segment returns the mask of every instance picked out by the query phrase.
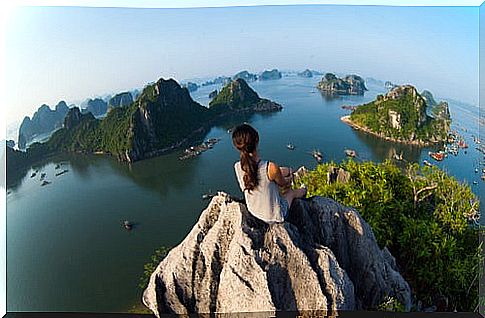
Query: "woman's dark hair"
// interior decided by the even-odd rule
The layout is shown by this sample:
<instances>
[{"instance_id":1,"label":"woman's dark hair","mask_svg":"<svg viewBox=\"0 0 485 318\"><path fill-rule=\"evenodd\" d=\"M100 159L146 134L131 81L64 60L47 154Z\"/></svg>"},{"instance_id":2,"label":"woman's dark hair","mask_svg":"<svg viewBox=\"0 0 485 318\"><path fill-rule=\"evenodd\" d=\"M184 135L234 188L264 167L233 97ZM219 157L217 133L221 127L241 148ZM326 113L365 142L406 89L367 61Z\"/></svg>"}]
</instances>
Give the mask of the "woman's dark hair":
<instances>
[{"instance_id":1,"label":"woman's dark hair","mask_svg":"<svg viewBox=\"0 0 485 318\"><path fill-rule=\"evenodd\" d=\"M245 174L243 178L244 184L246 190L250 191L258 186L258 163L253 159L252 154L256 149L259 141L259 134L254 128L247 124L243 124L235 128L235 129L232 135L232 140L234 145L240 152L240 157L241 167Z\"/></svg>"}]
</instances>

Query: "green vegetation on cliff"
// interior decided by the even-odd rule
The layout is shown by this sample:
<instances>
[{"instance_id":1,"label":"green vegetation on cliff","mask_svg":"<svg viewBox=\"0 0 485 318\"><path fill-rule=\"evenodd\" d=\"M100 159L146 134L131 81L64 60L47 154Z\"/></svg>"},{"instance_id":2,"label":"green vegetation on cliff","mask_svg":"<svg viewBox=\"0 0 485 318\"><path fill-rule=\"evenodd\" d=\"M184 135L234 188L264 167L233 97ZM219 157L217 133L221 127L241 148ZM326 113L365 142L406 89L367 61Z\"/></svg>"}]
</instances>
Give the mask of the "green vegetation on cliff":
<instances>
[{"instance_id":1,"label":"green vegetation on cliff","mask_svg":"<svg viewBox=\"0 0 485 318\"><path fill-rule=\"evenodd\" d=\"M143 290L147 287L151 275L163 259L167 256L171 249L171 247L161 246L160 248L156 249L148 262L144 264L144 269L143 273L140 277L139 282L139 288Z\"/></svg>"},{"instance_id":2,"label":"green vegetation on cliff","mask_svg":"<svg viewBox=\"0 0 485 318\"><path fill-rule=\"evenodd\" d=\"M104 119L98 120L89 113L81 114L77 108L71 109L66 118L63 128L56 132L48 142L43 146L45 151L50 152L56 151L61 152L108 153L116 156L122 160L131 161L143 159L147 153L168 147L188 136L195 130L203 126L209 117L208 110L191 99L186 88L183 88L173 80L161 80L156 83L147 86L135 102L127 107L117 107L110 110Z\"/></svg>"},{"instance_id":3,"label":"green vegetation on cliff","mask_svg":"<svg viewBox=\"0 0 485 318\"><path fill-rule=\"evenodd\" d=\"M219 109L232 109L234 110L247 108L257 103L260 99L256 92L250 88L248 84L244 80L240 79L236 79L222 88L218 95L209 103L209 107L214 110Z\"/></svg>"},{"instance_id":4,"label":"green vegetation on cliff","mask_svg":"<svg viewBox=\"0 0 485 318\"><path fill-rule=\"evenodd\" d=\"M357 107L350 115L350 120L358 126L363 127L380 136L401 142L423 143L425 144L445 141L447 137L451 121L446 103L441 104L441 112L447 115L433 117L427 116L427 106L426 99L421 96L413 86L408 85L395 88L384 96L379 94L376 100L371 102Z\"/></svg>"},{"instance_id":5,"label":"green vegetation on cliff","mask_svg":"<svg viewBox=\"0 0 485 318\"><path fill-rule=\"evenodd\" d=\"M245 111L263 112L278 111L282 109L281 105L266 99L260 98L256 92L247 84L245 80L238 78L225 86L213 100L209 104L210 110L217 113L227 113Z\"/></svg>"},{"instance_id":6,"label":"green vegetation on cliff","mask_svg":"<svg viewBox=\"0 0 485 318\"><path fill-rule=\"evenodd\" d=\"M16 161L15 165L30 164L34 161L53 153L62 152L101 153L115 155L119 160L131 162L158 155L168 150L178 147L191 138L207 129L218 118L224 115L242 111L259 112L281 110L281 105L259 97L255 91L251 89L243 79L238 79L228 83L210 103L210 108L205 107L194 101L190 96L187 88L182 87L172 79L167 80L161 79L156 82L147 86L134 102L127 106L111 108L104 119L97 119L90 112L82 113L79 108L73 107L67 114L62 128L55 132L47 142L35 144L27 150L26 155L12 154L10 162Z\"/></svg>"},{"instance_id":7,"label":"green vegetation on cliff","mask_svg":"<svg viewBox=\"0 0 485 318\"><path fill-rule=\"evenodd\" d=\"M381 248L387 247L396 258L400 271L409 283L416 297L426 305L449 303L442 310L474 311L478 302L479 248L478 231L470 220L478 216L479 203L469 186L460 183L437 168L421 167L416 164L409 165L404 171L388 161L380 164L369 162L359 163L349 160L338 164L332 163L320 165L301 179L308 187L309 196L317 195L332 198L345 205L356 208L371 226ZM339 166L350 173L350 181L346 183L328 183L327 173L330 166Z\"/></svg>"}]
</instances>

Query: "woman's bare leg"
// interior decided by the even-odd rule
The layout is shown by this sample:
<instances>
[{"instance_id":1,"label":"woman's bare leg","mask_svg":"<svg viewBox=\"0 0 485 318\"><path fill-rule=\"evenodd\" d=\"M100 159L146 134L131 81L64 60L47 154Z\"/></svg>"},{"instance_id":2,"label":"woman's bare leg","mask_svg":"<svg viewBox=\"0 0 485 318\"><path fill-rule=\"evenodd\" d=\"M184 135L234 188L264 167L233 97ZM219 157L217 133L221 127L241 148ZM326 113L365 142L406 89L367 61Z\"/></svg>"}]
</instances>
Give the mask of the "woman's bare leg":
<instances>
[{"instance_id":1,"label":"woman's bare leg","mask_svg":"<svg viewBox=\"0 0 485 318\"><path fill-rule=\"evenodd\" d=\"M283 194L283 197L287 200L289 208L291 208L292 203L294 199L306 197L307 189L305 188L301 188L299 189L291 189L287 191L287 192Z\"/></svg>"},{"instance_id":2,"label":"woman's bare leg","mask_svg":"<svg viewBox=\"0 0 485 318\"><path fill-rule=\"evenodd\" d=\"M289 189L293 180L293 172L291 168L285 167L280 167L280 170L283 177L286 181L288 185L286 188L287 189Z\"/></svg>"}]
</instances>

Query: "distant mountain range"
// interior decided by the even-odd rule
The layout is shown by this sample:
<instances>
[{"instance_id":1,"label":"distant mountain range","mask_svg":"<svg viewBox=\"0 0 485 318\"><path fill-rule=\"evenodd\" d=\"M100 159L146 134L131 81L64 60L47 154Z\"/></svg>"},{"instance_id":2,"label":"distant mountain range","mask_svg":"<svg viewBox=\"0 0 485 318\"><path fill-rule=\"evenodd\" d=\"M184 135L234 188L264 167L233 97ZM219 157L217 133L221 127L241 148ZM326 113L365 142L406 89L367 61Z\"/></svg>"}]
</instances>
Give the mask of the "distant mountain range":
<instances>
[{"instance_id":1,"label":"distant mountain range","mask_svg":"<svg viewBox=\"0 0 485 318\"><path fill-rule=\"evenodd\" d=\"M144 91L133 90L102 98L88 99L81 104L85 108L78 108L73 105L69 106L63 101L59 102L52 111L48 105L42 105L32 117L25 117L19 129L18 148L24 149L44 134L46 138L53 132L61 128L67 123L71 130L81 124L69 138L65 132L56 133L43 148L49 151L54 150L109 153L117 156L122 160L135 161L172 147L196 127L201 128L205 122L209 122L216 116L229 112L250 111L278 111L278 104L260 98L246 83L258 80L275 80L282 77L282 73L277 69L271 69L257 74L244 70L231 77L221 76L203 83L187 82L182 86L172 80L166 81L162 79L145 87ZM326 73L316 87L325 94L348 95L361 95L367 90L365 82L360 76L350 75L340 78L331 73ZM211 100L208 108L194 102L188 93L197 90L199 86L213 85L214 84L224 84L224 89L212 91L210 95ZM421 95L429 106L425 111L430 118L441 118L449 113L446 102L437 103L429 92L423 91ZM309 69L294 74L304 78L322 75L322 73ZM153 94L157 89L161 91L157 98L168 98L161 110L156 110L161 100L155 98ZM92 134L88 131L80 133L84 125L96 128ZM381 85L382 81L366 78L369 83ZM77 108L66 118L70 108ZM137 138L146 132L148 138ZM106 116L106 120L99 120L101 116ZM157 130L159 126L164 127L162 131ZM177 127L172 130L166 127ZM121 135L116 137L115 131Z\"/></svg>"},{"instance_id":2,"label":"distant mountain range","mask_svg":"<svg viewBox=\"0 0 485 318\"><path fill-rule=\"evenodd\" d=\"M261 73L258 78L260 80L275 80L283 78L281 72L277 69L273 69L271 70L266 70Z\"/></svg>"},{"instance_id":3,"label":"distant mountain range","mask_svg":"<svg viewBox=\"0 0 485 318\"><path fill-rule=\"evenodd\" d=\"M36 111L32 117L25 117L18 130L18 137L17 144L20 149L26 149L33 141L38 141L37 137L42 136L46 138L54 131L62 127L66 115L69 109L76 105L72 105L68 106L63 100L52 110L49 106L44 104ZM105 116L110 109L129 106L136 99L140 96L141 92L137 89L120 93L113 96L107 95L103 97L90 98L80 103L80 110L83 114L90 113L97 117ZM204 86L218 84L226 85L233 80L242 79L247 82L252 82L258 80L274 80L282 77L281 72L277 69L262 71L259 75L244 70L236 74L232 77L220 76L212 80L209 80L200 84L193 82L188 82L182 85L187 88L189 92L195 92L200 86ZM301 74L303 76L317 75L321 73L307 69Z\"/></svg>"},{"instance_id":4,"label":"distant mountain range","mask_svg":"<svg viewBox=\"0 0 485 318\"><path fill-rule=\"evenodd\" d=\"M324 75L321 72L313 70L307 69L306 69L303 71L298 73L297 75L301 77L303 77L310 78L315 76L319 76Z\"/></svg>"},{"instance_id":5,"label":"distant mountain range","mask_svg":"<svg viewBox=\"0 0 485 318\"><path fill-rule=\"evenodd\" d=\"M56 131L46 143L33 143L25 153L10 152L11 158L26 162L38 159L50 154L62 152L89 153L109 154L115 156L121 161L132 162L155 156L179 147L188 142L194 137L208 130L215 121L231 114L243 112L260 112L277 111L282 109L281 105L260 97L242 78L230 82L215 96L208 107L204 107L192 99L187 88L181 86L174 80L159 79L156 83L146 86L138 98L129 106L112 108L103 119L98 119L90 112L83 113L78 107L71 108L65 117L63 127Z\"/></svg>"},{"instance_id":6,"label":"distant mountain range","mask_svg":"<svg viewBox=\"0 0 485 318\"><path fill-rule=\"evenodd\" d=\"M89 99L87 102L87 106L83 111L84 113L88 113L88 112L95 116L99 116L103 115L107 112L108 106L107 102L100 98L96 98L94 99Z\"/></svg>"},{"instance_id":7,"label":"distant mountain range","mask_svg":"<svg viewBox=\"0 0 485 318\"><path fill-rule=\"evenodd\" d=\"M65 118L70 108L74 107L75 105L68 106L65 101L60 101L53 110L48 105L44 104L38 108L32 117L26 116L23 120L18 130L18 137L17 142L19 149L25 149L40 136L47 135L46 137L54 131L62 127ZM130 92L122 92L112 97L108 96L106 99L100 98L88 99L81 103L81 109L82 113L90 113L97 117L104 116L110 108L129 106L137 96L141 93L136 89Z\"/></svg>"},{"instance_id":8,"label":"distant mountain range","mask_svg":"<svg viewBox=\"0 0 485 318\"><path fill-rule=\"evenodd\" d=\"M131 92L123 92L118 94L117 94L111 98L109 100L107 105L108 109L119 107L126 107L132 104L134 99Z\"/></svg>"},{"instance_id":9,"label":"distant mountain range","mask_svg":"<svg viewBox=\"0 0 485 318\"><path fill-rule=\"evenodd\" d=\"M60 101L53 110L48 105L44 104L33 114L32 118L27 116L24 118L19 128L18 145L20 149L25 149L28 144L38 135L49 133L56 129L61 128L66 115L69 109L65 101Z\"/></svg>"}]
</instances>

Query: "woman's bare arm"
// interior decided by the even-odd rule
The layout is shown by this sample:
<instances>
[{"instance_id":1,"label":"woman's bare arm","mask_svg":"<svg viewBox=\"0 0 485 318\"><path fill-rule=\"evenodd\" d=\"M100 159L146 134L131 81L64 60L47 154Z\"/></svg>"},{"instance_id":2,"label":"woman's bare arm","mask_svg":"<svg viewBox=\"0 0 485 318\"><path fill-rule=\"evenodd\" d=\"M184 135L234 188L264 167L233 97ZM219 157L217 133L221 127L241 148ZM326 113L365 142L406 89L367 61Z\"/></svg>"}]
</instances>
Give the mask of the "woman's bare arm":
<instances>
[{"instance_id":1,"label":"woman's bare arm","mask_svg":"<svg viewBox=\"0 0 485 318\"><path fill-rule=\"evenodd\" d=\"M279 186L284 187L288 186L289 184L288 179L285 179L282 174L280 168L276 163L270 162L269 161L268 172L268 176L271 181L275 181Z\"/></svg>"}]
</instances>

